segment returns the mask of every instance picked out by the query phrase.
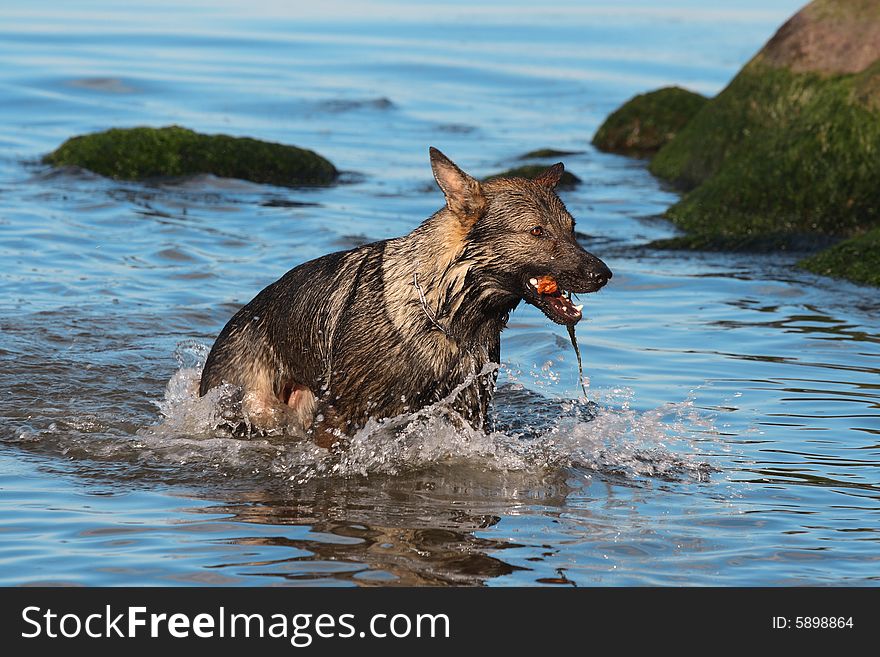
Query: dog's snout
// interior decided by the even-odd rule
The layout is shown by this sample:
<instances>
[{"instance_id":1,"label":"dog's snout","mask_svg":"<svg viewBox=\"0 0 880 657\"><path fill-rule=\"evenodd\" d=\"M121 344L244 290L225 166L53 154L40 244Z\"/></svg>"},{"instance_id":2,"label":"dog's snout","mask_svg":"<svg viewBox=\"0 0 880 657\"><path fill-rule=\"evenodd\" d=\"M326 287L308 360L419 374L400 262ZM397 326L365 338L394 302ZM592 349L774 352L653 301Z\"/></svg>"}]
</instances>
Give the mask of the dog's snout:
<instances>
[{"instance_id":1,"label":"dog's snout","mask_svg":"<svg viewBox=\"0 0 880 657\"><path fill-rule=\"evenodd\" d=\"M582 271L586 278L592 283L600 287L603 286L612 278L613 274L609 267L600 259L588 252L584 252L587 257L583 267Z\"/></svg>"},{"instance_id":2,"label":"dog's snout","mask_svg":"<svg viewBox=\"0 0 880 657\"><path fill-rule=\"evenodd\" d=\"M593 272L593 276L606 282L612 278L613 274L609 267L602 261L597 259L597 269Z\"/></svg>"}]
</instances>

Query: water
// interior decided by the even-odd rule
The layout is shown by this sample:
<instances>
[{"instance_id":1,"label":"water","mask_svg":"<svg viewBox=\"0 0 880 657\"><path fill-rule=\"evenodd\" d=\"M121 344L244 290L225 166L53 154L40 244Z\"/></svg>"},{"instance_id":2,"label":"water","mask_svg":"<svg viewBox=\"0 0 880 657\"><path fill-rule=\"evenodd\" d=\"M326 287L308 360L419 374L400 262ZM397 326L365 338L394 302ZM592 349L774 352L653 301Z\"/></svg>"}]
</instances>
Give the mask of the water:
<instances>
[{"instance_id":1,"label":"water","mask_svg":"<svg viewBox=\"0 0 880 657\"><path fill-rule=\"evenodd\" d=\"M796 256L656 253L640 246L674 231L656 216L677 198L637 161L596 152L588 140L605 114L632 94L673 82L715 94L801 0L736 3L557 2L553 10L523 2L444 4L320 4L227 2L63 3L0 6L0 418L0 583L303 585L715 585L870 584L880 577L880 323L877 291L798 272L790 267ZM547 146L577 151L565 165L586 182L563 196L588 247L616 272L608 288L585 299L587 319L578 326L590 401L582 400L575 357L564 331L528 305L517 310L505 335L494 433L458 431L442 407L364 429L339 461L311 447L269 439L239 440L212 432L218 405L194 398L191 387L207 348L234 310L293 265L330 251L407 232L442 203L428 169L427 145L436 145L476 176L508 168L520 153ZM37 159L71 135L116 126L173 124L302 145L320 151L345 171L344 184L319 190L283 189L209 177L149 183L115 182L76 170L51 171Z\"/></svg>"}]
</instances>

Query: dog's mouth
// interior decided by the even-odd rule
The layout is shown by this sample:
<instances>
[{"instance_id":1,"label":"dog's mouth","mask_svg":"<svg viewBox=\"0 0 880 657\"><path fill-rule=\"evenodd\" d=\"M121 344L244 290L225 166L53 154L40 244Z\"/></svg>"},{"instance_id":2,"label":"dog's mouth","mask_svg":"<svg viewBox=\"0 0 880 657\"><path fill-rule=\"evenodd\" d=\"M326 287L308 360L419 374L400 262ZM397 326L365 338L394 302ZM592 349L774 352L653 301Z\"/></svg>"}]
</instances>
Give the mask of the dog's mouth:
<instances>
[{"instance_id":1,"label":"dog's mouth","mask_svg":"<svg viewBox=\"0 0 880 657\"><path fill-rule=\"evenodd\" d=\"M582 319L582 313L583 305L575 305L571 299L571 292L567 292L561 288L554 277L546 275L532 278L527 283L527 293L524 297L525 301L539 308L548 318L557 323L568 326L573 325Z\"/></svg>"}]
</instances>

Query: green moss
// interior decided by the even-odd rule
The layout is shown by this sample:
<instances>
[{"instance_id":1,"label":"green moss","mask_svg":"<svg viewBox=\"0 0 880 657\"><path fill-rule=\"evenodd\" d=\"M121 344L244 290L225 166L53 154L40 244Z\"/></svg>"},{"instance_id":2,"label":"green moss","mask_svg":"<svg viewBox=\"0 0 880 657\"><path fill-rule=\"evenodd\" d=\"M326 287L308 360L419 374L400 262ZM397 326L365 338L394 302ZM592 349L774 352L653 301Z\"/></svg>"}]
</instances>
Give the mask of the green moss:
<instances>
[{"instance_id":1,"label":"green moss","mask_svg":"<svg viewBox=\"0 0 880 657\"><path fill-rule=\"evenodd\" d=\"M645 156L653 154L670 141L706 104L707 99L699 94L677 87L667 87L648 93L635 96L608 117L593 137L592 143L600 150L638 156Z\"/></svg>"},{"instance_id":2,"label":"green moss","mask_svg":"<svg viewBox=\"0 0 880 657\"><path fill-rule=\"evenodd\" d=\"M515 177L532 179L546 171L549 165L526 165L517 167L495 174L486 177L485 180L492 180L498 178L508 178ZM568 171L564 171L557 188L571 188L580 183L581 179Z\"/></svg>"},{"instance_id":3,"label":"green moss","mask_svg":"<svg viewBox=\"0 0 880 657\"><path fill-rule=\"evenodd\" d=\"M524 160L529 159L546 159L563 157L569 155L573 155L578 153L578 151L569 151L550 148L544 148L531 151L520 156L516 159Z\"/></svg>"},{"instance_id":4,"label":"green moss","mask_svg":"<svg viewBox=\"0 0 880 657\"><path fill-rule=\"evenodd\" d=\"M871 111L876 113L880 113L880 59L864 71L855 76L853 80L853 96L854 100Z\"/></svg>"},{"instance_id":5,"label":"green moss","mask_svg":"<svg viewBox=\"0 0 880 657\"><path fill-rule=\"evenodd\" d=\"M130 180L209 173L218 176L284 186L330 184L339 174L329 161L310 150L247 138L239 138L223 135L205 135L177 126L160 128L114 129L71 138L54 151L43 158L44 163L56 166L78 166L112 178Z\"/></svg>"},{"instance_id":6,"label":"green moss","mask_svg":"<svg viewBox=\"0 0 880 657\"><path fill-rule=\"evenodd\" d=\"M832 247L815 255L800 261L798 266L818 274L848 279L857 282L876 286L880 286L880 228L875 228L867 233L847 239Z\"/></svg>"},{"instance_id":7,"label":"green moss","mask_svg":"<svg viewBox=\"0 0 880 657\"><path fill-rule=\"evenodd\" d=\"M763 65L758 58L749 64L716 99L704 108L682 132L655 156L650 169L657 175L694 189L667 211L667 217L687 232L731 240L767 236L796 239L804 235L845 236L880 222L880 118L856 93L857 76L839 75L797 74Z\"/></svg>"}]
</instances>

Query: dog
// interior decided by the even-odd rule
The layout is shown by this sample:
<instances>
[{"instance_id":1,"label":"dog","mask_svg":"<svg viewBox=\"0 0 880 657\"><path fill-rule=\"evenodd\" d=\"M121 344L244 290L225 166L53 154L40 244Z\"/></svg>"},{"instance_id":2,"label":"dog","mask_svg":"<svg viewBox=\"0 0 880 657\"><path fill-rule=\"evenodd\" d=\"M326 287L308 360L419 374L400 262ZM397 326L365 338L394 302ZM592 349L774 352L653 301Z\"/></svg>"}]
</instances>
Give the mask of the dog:
<instances>
[{"instance_id":1,"label":"dog","mask_svg":"<svg viewBox=\"0 0 880 657\"><path fill-rule=\"evenodd\" d=\"M573 305L570 294L597 292L613 275L604 262L581 247L574 236L574 220L554 190L565 168L558 162L533 179L502 178L480 183L434 147L429 149L432 171L447 204L407 235L324 256L299 265L267 287L232 317L215 341L204 366L198 394L225 383L240 389L241 415L248 426L263 432L311 436L321 448L339 447L371 418L389 418L427 406L456 393L452 408L477 430L484 427L497 373L491 364L500 362L500 334L520 300L538 307L552 322L570 326L582 319L582 306Z\"/></svg>"}]
</instances>

